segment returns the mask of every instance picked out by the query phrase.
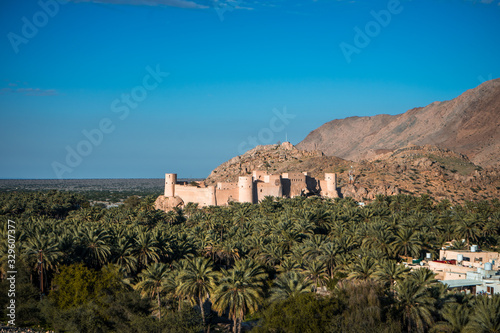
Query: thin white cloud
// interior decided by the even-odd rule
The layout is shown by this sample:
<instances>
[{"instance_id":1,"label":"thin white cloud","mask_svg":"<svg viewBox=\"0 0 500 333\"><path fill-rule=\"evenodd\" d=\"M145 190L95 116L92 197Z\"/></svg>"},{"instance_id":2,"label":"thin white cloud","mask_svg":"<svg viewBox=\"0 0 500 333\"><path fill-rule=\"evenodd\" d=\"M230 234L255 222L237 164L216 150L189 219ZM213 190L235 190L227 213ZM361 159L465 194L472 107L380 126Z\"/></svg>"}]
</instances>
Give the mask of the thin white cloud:
<instances>
[{"instance_id":1,"label":"thin white cloud","mask_svg":"<svg viewBox=\"0 0 500 333\"><path fill-rule=\"evenodd\" d=\"M76 2L85 2L100 3L122 5L147 6L166 6L182 8L195 9L200 9L209 8L209 7L197 3L193 1L185 0L70 0Z\"/></svg>"},{"instance_id":2,"label":"thin white cloud","mask_svg":"<svg viewBox=\"0 0 500 333\"><path fill-rule=\"evenodd\" d=\"M28 88L1 88L0 90L0 94L20 94L28 96L51 96L59 94L56 90L52 89L29 88Z\"/></svg>"}]
</instances>

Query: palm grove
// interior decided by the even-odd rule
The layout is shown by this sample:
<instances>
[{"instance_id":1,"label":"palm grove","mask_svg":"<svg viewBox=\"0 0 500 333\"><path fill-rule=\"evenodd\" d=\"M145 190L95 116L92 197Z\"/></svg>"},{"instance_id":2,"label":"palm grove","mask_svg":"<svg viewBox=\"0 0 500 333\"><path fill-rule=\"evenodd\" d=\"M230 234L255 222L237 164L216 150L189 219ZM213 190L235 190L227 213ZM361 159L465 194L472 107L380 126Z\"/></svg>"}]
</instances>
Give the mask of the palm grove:
<instances>
[{"instance_id":1,"label":"palm grove","mask_svg":"<svg viewBox=\"0 0 500 333\"><path fill-rule=\"evenodd\" d=\"M474 296L451 292L426 268L410 271L400 262L407 257L420 258L429 251L436 258L439 250L447 241L464 240L453 244L457 249L478 243L482 248L498 251L500 242L500 204L498 200L467 203L451 207L448 201L434 202L427 196L380 196L363 208L349 198L332 200L315 197L286 199L267 197L257 205L233 203L226 207L199 208L191 204L168 213L152 209L154 196L142 198L130 197L123 206L115 208L91 207L84 195L54 191L5 193L0 194L0 210L3 239L7 237L7 219L17 221L17 325L69 332L190 332L215 331L297 332L500 332L500 297ZM1 261L0 301L7 303L7 241L0 243ZM0 317L6 322L6 309L2 306Z\"/></svg>"}]
</instances>

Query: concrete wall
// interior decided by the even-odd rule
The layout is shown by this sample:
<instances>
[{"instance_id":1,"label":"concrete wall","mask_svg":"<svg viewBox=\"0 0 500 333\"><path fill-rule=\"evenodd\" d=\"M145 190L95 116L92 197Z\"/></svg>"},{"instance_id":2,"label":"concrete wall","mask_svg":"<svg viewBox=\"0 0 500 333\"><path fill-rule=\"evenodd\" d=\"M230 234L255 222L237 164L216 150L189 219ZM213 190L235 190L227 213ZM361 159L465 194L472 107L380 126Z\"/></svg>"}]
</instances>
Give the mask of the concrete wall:
<instances>
[{"instance_id":1,"label":"concrete wall","mask_svg":"<svg viewBox=\"0 0 500 333\"><path fill-rule=\"evenodd\" d=\"M461 266L450 264L435 262L431 260L428 264L430 270L437 274L436 279L440 280L444 280L467 279L467 272L473 272L477 269L464 266Z\"/></svg>"},{"instance_id":2,"label":"concrete wall","mask_svg":"<svg viewBox=\"0 0 500 333\"><path fill-rule=\"evenodd\" d=\"M462 263L463 266L483 267L485 262L491 262L493 259L496 263L492 266L496 269L500 269L500 254L497 252L482 251L474 252L463 250L440 250L440 259L445 258L448 260L454 259L456 260L459 254L463 254L464 260Z\"/></svg>"},{"instance_id":3,"label":"concrete wall","mask_svg":"<svg viewBox=\"0 0 500 333\"><path fill-rule=\"evenodd\" d=\"M428 261L429 268L433 271L454 272L465 274L468 272L473 272L477 270L474 268L470 268L466 266L463 266L448 264L431 261L429 263Z\"/></svg>"},{"instance_id":4,"label":"concrete wall","mask_svg":"<svg viewBox=\"0 0 500 333\"><path fill-rule=\"evenodd\" d=\"M200 207L203 207L216 204L215 186L210 186L199 188L194 186L184 185L175 185L175 191L176 195L180 197L186 203L191 202L198 203Z\"/></svg>"},{"instance_id":5,"label":"concrete wall","mask_svg":"<svg viewBox=\"0 0 500 333\"><path fill-rule=\"evenodd\" d=\"M441 278L436 277L436 279L443 280L453 280L466 279L467 277L468 276L464 273L458 272L442 272L441 274L445 275ZM437 277L439 275L438 273Z\"/></svg>"},{"instance_id":6,"label":"concrete wall","mask_svg":"<svg viewBox=\"0 0 500 333\"><path fill-rule=\"evenodd\" d=\"M480 293L481 292L488 294L500 294L500 283L495 281L489 282L488 284L487 280L485 284L484 282L483 285L480 285L476 287L476 294Z\"/></svg>"}]
</instances>

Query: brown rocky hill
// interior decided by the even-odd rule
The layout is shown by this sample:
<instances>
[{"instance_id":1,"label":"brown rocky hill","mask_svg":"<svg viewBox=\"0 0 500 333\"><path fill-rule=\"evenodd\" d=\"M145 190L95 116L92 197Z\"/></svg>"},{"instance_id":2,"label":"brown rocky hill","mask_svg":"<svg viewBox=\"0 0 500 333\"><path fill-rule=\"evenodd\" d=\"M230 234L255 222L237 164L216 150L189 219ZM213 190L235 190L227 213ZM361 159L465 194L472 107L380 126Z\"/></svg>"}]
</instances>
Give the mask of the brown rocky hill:
<instances>
[{"instance_id":1,"label":"brown rocky hill","mask_svg":"<svg viewBox=\"0 0 500 333\"><path fill-rule=\"evenodd\" d=\"M306 171L313 177L323 179L324 173L337 172L339 189L343 196L349 196L359 201L370 201L378 194L392 195L401 193L415 195L428 194L436 200L447 199L454 203L460 203L467 200L477 200L499 198L500 188L500 172L493 167L483 168L472 163L465 155L432 146L409 146L381 155L379 160L354 162L331 156L326 156L320 151L309 151L299 150L288 142L281 145L259 146L222 164L211 172L205 182L210 185L220 182L236 182L239 175L249 174L254 170L265 170L272 174L280 174L284 172L299 172ZM348 175L351 170L354 176L354 184L348 184Z\"/></svg>"},{"instance_id":2,"label":"brown rocky hill","mask_svg":"<svg viewBox=\"0 0 500 333\"><path fill-rule=\"evenodd\" d=\"M253 149L246 152L242 155L233 158L214 169L205 181L206 185L213 185L219 182L237 182L240 175L250 174L255 170L264 170L271 174L280 174L286 172L299 172L308 171L312 177L324 177L324 173L330 170L335 170L346 169L350 166L350 162L333 156L325 156L321 151L307 151L299 150L289 143L285 142L280 145L260 145Z\"/></svg>"},{"instance_id":3,"label":"brown rocky hill","mask_svg":"<svg viewBox=\"0 0 500 333\"><path fill-rule=\"evenodd\" d=\"M382 153L390 152L410 144L421 145L427 144L449 149L468 156L473 163L485 167L500 164L500 79L495 79L484 83L477 87L467 91L455 99L442 102L435 102L423 108L415 108L399 115L380 115L369 117L352 117L334 120L327 123L312 131L303 141L298 144L297 148L308 151L319 150L330 156L337 156L352 161L372 160Z\"/></svg>"}]
</instances>

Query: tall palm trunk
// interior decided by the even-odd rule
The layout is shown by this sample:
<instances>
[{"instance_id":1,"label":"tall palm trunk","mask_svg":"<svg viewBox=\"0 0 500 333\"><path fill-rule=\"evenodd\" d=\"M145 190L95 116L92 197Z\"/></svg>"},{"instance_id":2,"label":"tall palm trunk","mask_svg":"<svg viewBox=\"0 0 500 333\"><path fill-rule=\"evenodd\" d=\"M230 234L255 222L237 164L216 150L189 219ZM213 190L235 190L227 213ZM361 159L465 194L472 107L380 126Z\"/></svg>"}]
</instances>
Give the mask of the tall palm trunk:
<instances>
[{"instance_id":1,"label":"tall palm trunk","mask_svg":"<svg viewBox=\"0 0 500 333\"><path fill-rule=\"evenodd\" d=\"M160 295L158 291L157 294L157 300L158 306L159 316L159 320L161 320L161 306Z\"/></svg>"},{"instance_id":2,"label":"tall palm trunk","mask_svg":"<svg viewBox=\"0 0 500 333\"><path fill-rule=\"evenodd\" d=\"M406 317L407 315L408 325L408 333L411 333L411 323L410 314L410 310L405 311L407 312Z\"/></svg>"},{"instance_id":3,"label":"tall palm trunk","mask_svg":"<svg viewBox=\"0 0 500 333\"><path fill-rule=\"evenodd\" d=\"M233 333L237 333L240 332L240 324L237 316L234 316L233 323Z\"/></svg>"},{"instance_id":4,"label":"tall palm trunk","mask_svg":"<svg viewBox=\"0 0 500 333\"><path fill-rule=\"evenodd\" d=\"M237 333L238 331L238 318L235 316L233 320L233 333Z\"/></svg>"},{"instance_id":5,"label":"tall palm trunk","mask_svg":"<svg viewBox=\"0 0 500 333\"><path fill-rule=\"evenodd\" d=\"M241 333L242 324L243 316L244 318L243 309L242 311L241 309L240 314L238 322L238 333Z\"/></svg>"},{"instance_id":6,"label":"tall palm trunk","mask_svg":"<svg viewBox=\"0 0 500 333\"><path fill-rule=\"evenodd\" d=\"M202 322L204 328L205 326L205 318L204 303L202 299L201 295L199 295L199 301L201 312L202 318Z\"/></svg>"}]
</instances>

